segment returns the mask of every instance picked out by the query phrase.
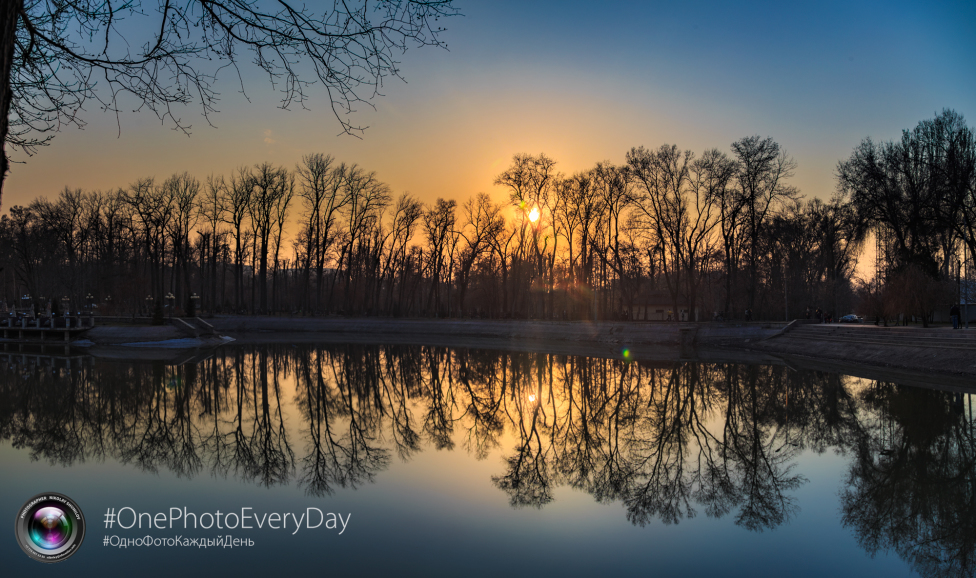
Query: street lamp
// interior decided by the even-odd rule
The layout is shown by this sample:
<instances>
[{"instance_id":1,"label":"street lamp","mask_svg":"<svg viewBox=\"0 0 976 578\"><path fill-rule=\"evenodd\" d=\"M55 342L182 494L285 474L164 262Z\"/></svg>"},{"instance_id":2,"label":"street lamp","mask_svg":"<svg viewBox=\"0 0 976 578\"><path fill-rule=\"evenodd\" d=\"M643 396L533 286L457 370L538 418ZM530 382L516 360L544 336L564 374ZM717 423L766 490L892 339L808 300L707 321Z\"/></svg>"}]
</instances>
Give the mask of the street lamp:
<instances>
[{"instance_id":1,"label":"street lamp","mask_svg":"<svg viewBox=\"0 0 976 578\"><path fill-rule=\"evenodd\" d=\"M169 302L170 311L169 312L169 317L172 318L172 313L175 306L175 296L172 292L168 292L165 297Z\"/></svg>"},{"instance_id":2,"label":"street lamp","mask_svg":"<svg viewBox=\"0 0 976 578\"><path fill-rule=\"evenodd\" d=\"M198 314L198 307L200 296L194 292L190 296L191 303L193 307L193 311L194 315Z\"/></svg>"},{"instance_id":3,"label":"street lamp","mask_svg":"<svg viewBox=\"0 0 976 578\"><path fill-rule=\"evenodd\" d=\"M93 316L93 311L94 297L90 292L86 295L86 299L88 304L88 308L89 316Z\"/></svg>"},{"instance_id":4,"label":"street lamp","mask_svg":"<svg viewBox=\"0 0 976 578\"><path fill-rule=\"evenodd\" d=\"M154 299L152 295L148 295L145 299L147 306L148 316L152 317L152 311Z\"/></svg>"},{"instance_id":5,"label":"street lamp","mask_svg":"<svg viewBox=\"0 0 976 578\"><path fill-rule=\"evenodd\" d=\"M70 310L69 308L70 300L68 296L63 296L60 300L62 304L62 315L64 318L64 325L66 328L70 327ZM53 319L52 324L53 326Z\"/></svg>"}]
</instances>

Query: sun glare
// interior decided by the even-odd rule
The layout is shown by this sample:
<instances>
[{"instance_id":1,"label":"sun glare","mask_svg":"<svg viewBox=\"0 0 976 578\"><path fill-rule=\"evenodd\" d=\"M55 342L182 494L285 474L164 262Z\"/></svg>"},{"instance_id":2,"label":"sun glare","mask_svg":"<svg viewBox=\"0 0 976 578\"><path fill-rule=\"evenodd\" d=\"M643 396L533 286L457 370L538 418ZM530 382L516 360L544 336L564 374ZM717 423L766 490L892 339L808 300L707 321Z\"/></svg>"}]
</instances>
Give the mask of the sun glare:
<instances>
[{"instance_id":1,"label":"sun glare","mask_svg":"<svg viewBox=\"0 0 976 578\"><path fill-rule=\"evenodd\" d=\"M538 208L539 207L533 207L530 212L528 217L530 221L534 223L538 221L540 216L540 212Z\"/></svg>"}]
</instances>

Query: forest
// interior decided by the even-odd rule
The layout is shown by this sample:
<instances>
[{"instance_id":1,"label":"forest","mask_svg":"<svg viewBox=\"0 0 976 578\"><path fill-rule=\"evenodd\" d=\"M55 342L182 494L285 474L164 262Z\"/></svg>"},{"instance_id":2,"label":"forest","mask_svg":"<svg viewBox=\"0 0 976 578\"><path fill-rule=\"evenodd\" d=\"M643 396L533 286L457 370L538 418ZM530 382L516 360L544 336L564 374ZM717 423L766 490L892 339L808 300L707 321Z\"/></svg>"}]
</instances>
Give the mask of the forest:
<instances>
[{"instance_id":1,"label":"forest","mask_svg":"<svg viewBox=\"0 0 976 578\"><path fill-rule=\"evenodd\" d=\"M597 162L591 169L565 175L548 155L517 154L493 182L508 194L502 201L485 193L425 203L409 193L396 194L373 170L320 153L305 155L295 168L265 163L238 168L233 174L198 177L182 172L165 179L145 178L108 192L66 188L52 199L41 196L0 216L0 297L5 308L93 311L101 315L283 314L594 320L661 320L666 310L681 321L754 319L779 320L808 316L817 309L836 317L855 311L870 318L912 316L924 321L965 296L976 238L976 139L961 114L948 109L888 142L865 138L836 168L836 189L826 198L803 195L790 181L798 164L773 138L753 136L697 154L674 145L630 148L623 163Z\"/></svg>"}]
</instances>

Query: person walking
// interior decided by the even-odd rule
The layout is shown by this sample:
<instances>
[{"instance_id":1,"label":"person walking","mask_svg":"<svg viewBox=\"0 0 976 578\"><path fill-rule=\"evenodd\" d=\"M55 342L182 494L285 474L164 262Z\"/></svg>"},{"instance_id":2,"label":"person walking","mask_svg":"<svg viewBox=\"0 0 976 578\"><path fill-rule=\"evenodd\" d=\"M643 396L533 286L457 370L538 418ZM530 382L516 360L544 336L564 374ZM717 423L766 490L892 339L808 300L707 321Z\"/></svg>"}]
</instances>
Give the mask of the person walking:
<instances>
[{"instance_id":1,"label":"person walking","mask_svg":"<svg viewBox=\"0 0 976 578\"><path fill-rule=\"evenodd\" d=\"M953 304L950 308L950 316L952 324L954 330L959 328L959 309L958 304Z\"/></svg>"}]
</instances>

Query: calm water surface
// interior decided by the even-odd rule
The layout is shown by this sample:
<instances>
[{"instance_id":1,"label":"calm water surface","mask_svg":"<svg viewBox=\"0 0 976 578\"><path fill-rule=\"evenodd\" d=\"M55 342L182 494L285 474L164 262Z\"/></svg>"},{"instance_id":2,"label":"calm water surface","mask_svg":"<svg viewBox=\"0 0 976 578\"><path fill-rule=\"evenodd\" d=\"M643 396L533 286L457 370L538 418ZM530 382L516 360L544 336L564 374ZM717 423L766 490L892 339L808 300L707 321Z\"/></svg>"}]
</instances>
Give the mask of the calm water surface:
<instances>
[{"instance_id":1,"label":"calm water surface","mask_svg":"<svg viewBox=\"0 0 976 578\"><path fill-rule=\"evenodd\" d=\"M976 567L976 447L971 396L778 366L644 362L539 354L402 346L306 345L232 346L180 364L73 358L0 356L0 512L13 519L24 501L43 491L62 492L80 502L89 526L82 550L64 563L43 566L21 553L11 533L0 542L3 576L199 575L468 576L718 575L972 576ZM106 528L103 519L110 508L154 513L186 508L188 512L307 513L309 508L350 517L344 533L329 529L186 529ZM105 538L214 538L227 535L253 540L254 546L234 548L104 546Z\"/></svg>"}]
</instances>

